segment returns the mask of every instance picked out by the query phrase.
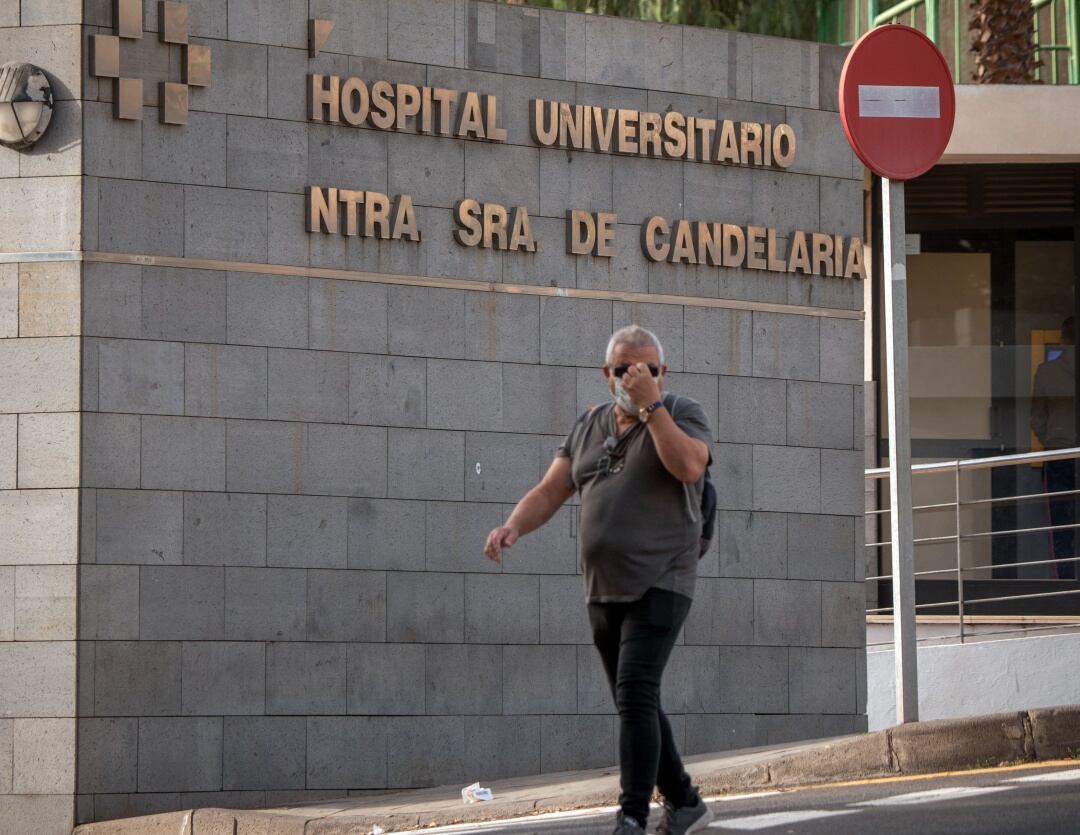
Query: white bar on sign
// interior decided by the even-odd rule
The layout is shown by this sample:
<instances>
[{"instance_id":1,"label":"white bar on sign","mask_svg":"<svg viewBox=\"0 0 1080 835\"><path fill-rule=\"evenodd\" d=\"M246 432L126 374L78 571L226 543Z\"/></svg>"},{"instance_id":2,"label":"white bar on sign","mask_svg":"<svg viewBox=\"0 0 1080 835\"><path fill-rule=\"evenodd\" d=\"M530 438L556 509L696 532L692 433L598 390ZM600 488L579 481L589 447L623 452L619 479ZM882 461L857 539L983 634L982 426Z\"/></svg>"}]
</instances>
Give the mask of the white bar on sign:
<instances>
[{"instance_id":1,"label":"white bar on sign","mask_svg":"<svg viewBox=\"0 0 1080 835\"><path fill-rule=\"evenodd\" d=\"M940 88L932 86L867 85L859 85L859 116L866 118L922 118L935 119L940 118Z\"/></svg>"}]
</instances>

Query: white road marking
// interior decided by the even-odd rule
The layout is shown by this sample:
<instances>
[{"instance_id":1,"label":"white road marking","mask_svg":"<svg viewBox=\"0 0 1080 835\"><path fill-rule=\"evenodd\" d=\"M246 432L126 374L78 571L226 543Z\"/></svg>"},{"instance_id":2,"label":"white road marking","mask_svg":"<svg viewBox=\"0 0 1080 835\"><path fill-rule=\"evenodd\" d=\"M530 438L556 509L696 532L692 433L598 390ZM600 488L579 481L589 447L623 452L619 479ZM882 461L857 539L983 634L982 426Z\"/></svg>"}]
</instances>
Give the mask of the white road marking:
<instances>
[{"instance_id":1,"label":"white road marking","mask_svg":"<svg viewBox=\"0 0 1080 835\"><path fill-rule=\"evenodd\" d=\"M1043 773L1011 779L1005 782L1014 783L1043 782L1063 782L1067 781L1080 780L1080 769L1071 769L1073 770Z\"/></svg>"},{"instance_id":2,"label":"white road marking","mask_svg":"<svg viewBox=\"0 0 1080 835\"><path fill-rule=\"evenodd\" d=\"M855 803L850 805L857 807L874 807L898 805L912 805L937 802L989 794L1015 789L1017 786L1005 785L980 787L974 786L957 786L893 796Z\"/></svg>"},{"instance_id":3,"label":"white road marking","mask_svg":"<svg viewBox=\"0 0 1080 835\"><path fill-rule=\"evenodd\" d=\"M915 118L936 119L940 118L940 89L935 86L867 85L859 85L859 116L863 118Z\"/></svg>"},{"instance_id":4,"label":"white road marking","mask_svg":"<svg viewBox=\"0 0 1080 835\"><path fill-rule=\"evenodd\" d=\"M807 810L773 813L727 819L713 822L708 826L712 828L751 831L796 824L818 819L856 814L859 810L849 809L845 810Z\"/></svg>"}]
</instances>

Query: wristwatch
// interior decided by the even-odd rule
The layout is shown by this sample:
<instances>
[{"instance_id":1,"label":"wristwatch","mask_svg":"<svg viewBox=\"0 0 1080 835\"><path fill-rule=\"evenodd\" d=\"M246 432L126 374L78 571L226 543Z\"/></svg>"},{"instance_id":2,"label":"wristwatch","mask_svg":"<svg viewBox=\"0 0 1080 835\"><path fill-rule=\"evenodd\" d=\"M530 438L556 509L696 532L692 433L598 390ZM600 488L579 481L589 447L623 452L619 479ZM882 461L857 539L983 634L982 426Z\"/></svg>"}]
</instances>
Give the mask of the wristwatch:
<instances>
[{"instance_id":1,"label":"wristwatch","mask_svg":"<svg viewBox=\"0 0 1080 835\"><path fill-rule=\"evenodd\" d=\"M648 421L652 413L658 409L664 407L663 400L659 400L646 407L639 408L639 420L644 423Z\"/></svg>"}]
</instances>

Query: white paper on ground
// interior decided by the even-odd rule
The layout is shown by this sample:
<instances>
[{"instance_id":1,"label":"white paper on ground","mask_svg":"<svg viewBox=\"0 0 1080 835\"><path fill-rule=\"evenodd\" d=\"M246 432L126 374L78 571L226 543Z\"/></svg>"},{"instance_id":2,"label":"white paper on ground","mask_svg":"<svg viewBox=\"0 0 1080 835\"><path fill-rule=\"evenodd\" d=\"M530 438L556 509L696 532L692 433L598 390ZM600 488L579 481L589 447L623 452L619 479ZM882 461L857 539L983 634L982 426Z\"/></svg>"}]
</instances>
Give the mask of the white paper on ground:
<instances>
[{"instance_id":1,"label":"white paper on ground","mask_svg":"<svg viewBox=\"0 0 1080 835\"><path fill-rule=\"evenodd\" d=\"M461 794L464 803L469 804L478 802L489 801L493 800L493 794L490 788L481 787L479 781L462 789Z\"/></svg>"}]
</instances>

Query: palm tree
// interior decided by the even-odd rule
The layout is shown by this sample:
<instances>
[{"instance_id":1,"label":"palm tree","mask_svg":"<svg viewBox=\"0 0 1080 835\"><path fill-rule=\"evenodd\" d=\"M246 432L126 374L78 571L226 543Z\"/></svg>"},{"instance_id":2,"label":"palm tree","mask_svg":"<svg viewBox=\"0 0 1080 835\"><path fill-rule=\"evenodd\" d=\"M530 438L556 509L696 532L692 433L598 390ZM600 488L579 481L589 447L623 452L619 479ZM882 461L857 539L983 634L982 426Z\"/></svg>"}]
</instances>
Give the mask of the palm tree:
<instances>
[{"instance_id":1,"label":"palm tree","mask_svg":"<svg viewBox=\"0 0 1080 835\"><path fill-rule=\"evenodd\" d=\"M1035 69L1041 63L1036 59L1034 35L1034 12L1031 0L970 0L971 15L969 29L973 33L971 49L975 56L974 80L979 83L1004 83L1029 84L1035 82Z\"/></svg>"}]
</instances>

